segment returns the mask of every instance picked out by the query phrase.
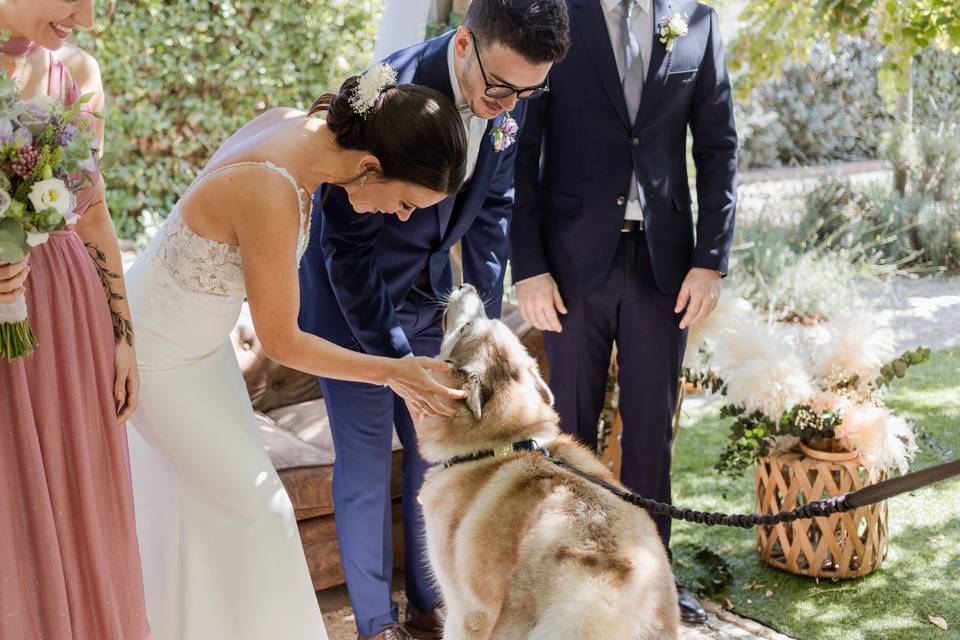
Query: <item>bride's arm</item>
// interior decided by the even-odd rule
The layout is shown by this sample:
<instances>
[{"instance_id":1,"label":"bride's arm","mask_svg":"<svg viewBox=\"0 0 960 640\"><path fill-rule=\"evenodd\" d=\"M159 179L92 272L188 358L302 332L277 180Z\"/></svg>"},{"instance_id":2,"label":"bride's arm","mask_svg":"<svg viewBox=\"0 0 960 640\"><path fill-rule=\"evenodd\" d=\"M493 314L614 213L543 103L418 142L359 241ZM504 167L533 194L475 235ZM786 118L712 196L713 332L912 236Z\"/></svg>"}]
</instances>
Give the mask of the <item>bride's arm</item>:
<instances>
[{"instance_id":1,"label":"bride's arm","mask_svg":"<svg viewBox=\"0 0 960 640\"><path fill-rule=\"evenodd\" d=\"M427 358L392 359L367 355L346 349L301 330L298 325L300 294L296 248L298 233L297 204L294 192L286 178L260 168L247 168L227 172L217 179L216 188L229 196L233 222L241 252L247 293L252 317L261 345L269 358L282 364L317 376L357 382L388 385L418 411L447 415L454 413L440 398L463 398L463 392L441 386L427 374L428 369L447 370L445 363Z\"/></svg>"}]
</instances>

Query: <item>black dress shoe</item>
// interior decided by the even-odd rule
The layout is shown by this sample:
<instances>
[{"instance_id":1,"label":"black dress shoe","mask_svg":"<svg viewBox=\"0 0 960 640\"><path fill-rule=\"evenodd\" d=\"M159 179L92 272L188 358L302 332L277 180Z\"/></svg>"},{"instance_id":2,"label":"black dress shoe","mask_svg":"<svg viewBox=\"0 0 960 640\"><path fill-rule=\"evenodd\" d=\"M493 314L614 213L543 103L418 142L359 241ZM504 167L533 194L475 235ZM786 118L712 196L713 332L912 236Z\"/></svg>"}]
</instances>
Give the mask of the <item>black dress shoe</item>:
<instances>
[{"instance_id":1,"label":"black dress shoe","mask_svg":"<svg viewBox=\"0 0 960 640\"><path fill-rule=\"evenodd\" d=\"M443 618L439 607L430 612L424 612L419 610L413 604L408 603L406 607L406 617L404 622L404 626L409 634L417 640L442 640L443 634Z\"/></svg>"},{"instance_id":2,"label":"black dress shoe","mask_svg":"<svg viewBox=\"0 0 960 640\"><path fill-rule=\"evenodd\" d=\"M707 618L707 614L693 593L678 584L677 587L678 599L681 619L684 623L691 624L700 624L706 622Z\"/></svg>"},{"instance_id":3,"label":"black dress shoe","mask_svg":"<svg viewBox=\"0 0 960 640\"><path fill-rule=\"evenodd\" d=\"M366 636L358 635L358 640L413 640L412 637L402 625L398 624L394 624L385 628L380 632L373 636Z\"/></svg>"}]
</instances>

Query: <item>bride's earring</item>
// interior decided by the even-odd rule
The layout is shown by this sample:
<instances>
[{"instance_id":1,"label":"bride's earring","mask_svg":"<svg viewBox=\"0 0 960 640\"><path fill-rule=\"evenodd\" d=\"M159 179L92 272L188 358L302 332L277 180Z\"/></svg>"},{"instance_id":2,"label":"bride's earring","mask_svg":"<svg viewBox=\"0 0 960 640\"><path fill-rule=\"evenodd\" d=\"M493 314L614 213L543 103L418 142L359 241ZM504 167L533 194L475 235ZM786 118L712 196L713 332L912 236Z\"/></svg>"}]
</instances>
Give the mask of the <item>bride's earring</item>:
<instances>
[{"instance_id":1,"label":"bride's earring","mask_svg":"<svg viewBox=\"0 0 960 640\"><path fill-rule=\"evenodd\" d=\"M364 174L361 178L360 183L361 188L365 187L368 176L368 174Z\"/></svg>"}]
</instances>

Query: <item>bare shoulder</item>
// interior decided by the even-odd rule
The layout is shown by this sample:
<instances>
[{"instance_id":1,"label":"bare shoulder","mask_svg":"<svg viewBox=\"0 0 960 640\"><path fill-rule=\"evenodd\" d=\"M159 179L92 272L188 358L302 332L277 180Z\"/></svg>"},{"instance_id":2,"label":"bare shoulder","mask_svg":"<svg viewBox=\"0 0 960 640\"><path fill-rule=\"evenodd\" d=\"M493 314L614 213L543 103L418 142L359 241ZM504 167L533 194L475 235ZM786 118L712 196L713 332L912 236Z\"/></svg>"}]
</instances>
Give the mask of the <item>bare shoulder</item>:
<instances>
[{"instance_id":1,"label":"bare shoulder","mask_svg":"<svg viewBox=\"0 0 960 640\"><path fill-rule=\"evenodd\" d=\"M229 211L235 231L241 235L244 229L270 229L270 234L289 235L284 231L288 227L293 236L297 234L300 193L283 174L262 164L244 164L231 167L229 163L222 168L213 168L217 173L206 179L194 195L204 209Z\"/></svg>"},{"instance_id":2,"label":"bare shoulder","mask_svg":"<svg viewBox=\"0 0 960 640\"><path fill-rule=\"evenodd\" d=\"M80 47L67 43L56 52L57 59L67 68L82 93L93 93L98 96L103 94L102 80L100 66L96 58Z\"/></svg>"}]
</instances>

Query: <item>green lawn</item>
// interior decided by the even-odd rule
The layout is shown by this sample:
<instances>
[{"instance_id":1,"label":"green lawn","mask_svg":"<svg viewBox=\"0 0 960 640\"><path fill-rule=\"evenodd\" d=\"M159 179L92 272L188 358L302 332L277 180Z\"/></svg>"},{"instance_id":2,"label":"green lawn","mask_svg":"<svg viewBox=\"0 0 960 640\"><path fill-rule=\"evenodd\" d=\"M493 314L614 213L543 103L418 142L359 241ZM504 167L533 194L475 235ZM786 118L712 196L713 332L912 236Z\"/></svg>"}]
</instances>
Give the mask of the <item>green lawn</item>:
<instances>
[{"instance_id":1,"label":"green lawn","mask_svg":"<svg viewBox=\"0 0 960 640\"><path fill-rule=\"evenodd\" d=\"M714 598L728 602L737 613L760 621L784 633L805 640L937 639L960 640L960 479L956 478L889 501L890 548L881 569L860 580L820 582L774 570L759 560L755 551L755 532L674 522L673 544L679 580L691 583L697 577L693 555L704 547L719 553L729 564L733 579L732 585ZM915 423L921 447L913 469L917 469L960 457L960 348L936 352L929 362L911 369L904 380L895 381L888 395L889 403ZM731 512L753 512L753 471L736 480L720 476L712 469L727 437L726 421L720 421L716 402L691 410L684 414L673 470L674 499L677 504L698 509ZM929 622L929 616L942 617L949 625L945 632Z\"/></svg>"}]
</instances>

